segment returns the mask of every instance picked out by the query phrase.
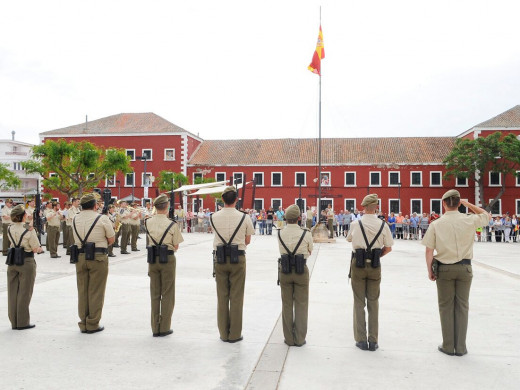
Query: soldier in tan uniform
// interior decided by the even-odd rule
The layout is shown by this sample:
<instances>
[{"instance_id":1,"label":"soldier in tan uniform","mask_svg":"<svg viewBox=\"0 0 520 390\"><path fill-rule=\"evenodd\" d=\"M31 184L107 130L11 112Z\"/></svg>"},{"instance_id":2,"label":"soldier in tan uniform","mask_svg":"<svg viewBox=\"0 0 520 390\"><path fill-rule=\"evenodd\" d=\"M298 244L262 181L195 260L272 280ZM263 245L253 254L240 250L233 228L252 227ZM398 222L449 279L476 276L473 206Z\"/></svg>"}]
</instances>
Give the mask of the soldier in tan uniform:
<instances>
[{"instance_id":1,"label":"soldier in tan uniform","mask_svg":"<svg viewBox=\"0 0 520 390\"><path fill-rule=\"evenodd\" d=\"M222 199L225 205L221 210L212 215L210 219L215 233L213 245L215 255L214 264L214 270L216 281L218 305L217 312L217 320L221 341L234 343L242 340L242 320L246 267L245 250L250 241L254 231L251 219L245 214L237 210L235 206L238 199L238 195L234 187L229 186L222 192ZM231 256L226 253L221 264L216 259L217 246L228 244L232 246L238 246L238 263L231 263ZM233 239L229 242L235 232Z\"/></svg>"},{"instance_id":2,"label":"soldier in tan uniform","mask_svg":"<svg viewBox=\"0 0 520 390\"><path fill-rule=\"evenodd\" d=\"M175 217L178 224L181 232L183 231L184 222L185 220L185 215L186 217L184 210L181 206L182 205L178 205L178 207L174 212Z\"/></svg>"},{"instance_id":3,"label":"soldier in tan uniform","mask_svg":"<svg viewBox=\"0 0 520 390\"><path fill-rule=\"evenodd\" d=\"M334 218L334 212L330 203L326 211L327 221L327 227L329 231L329 238L333 238L334 236L333 224Z\"/></svg>"},{"instance_id":4,"label":"soldier in tan uniform","mask_svg":"<svg viewBox=\"0 0 520 390\"><path fill-rule=\"evenodd\" d=\"M10 216L12 209L13 202L12 199L7 199L4 206L1 211L2 219L2 227L3 235L2 248L2 252L3 256L7 256L7 253L9 245L9 239L7 233L8 226L11 224L11 216Z\"/></svg>"},{"instance_id":5,"label":"soldier in tan uniform","mask_svg":"<svg viewBox=\"0 0 520 390\"><path fill-rule=\"evenodd\" d=\"M375 351L378 347L378 316L381 276L381 267L378 263L377 256L382 257L390 252L394 243L390 229L386 223L377 218L376 211L378 207L378 198L376 193L365 196L361 204L365 209L365 213L361 219L353 222L346 241L352 242L353 256L351 263L351 273L354 302L353 312L354 336L357 347L363 350ZM365 303L368 311L368 344L367 341L367 329L365 317ZM358 254L365 255L365 259L358 264L356 257ZM370 254L365 250L372 244ZM362 227L366 236L366 241L363 235Z\"/></svg>"},{"instance_id":6,"label":"soldier in tan uniform","mask_svg":"<svg viewBox=\"0 0 520 390\"><path fill-rule=\"evenodd\" d=\"M471 260L473 256L473 245L476 228L487 226L492 217L485 210L466 201L460 201L460 193L456 190L449 190L442 197L443 205L446 211L444 215L431 223L421 243L426 246L426 261L429 279L436 282L438 295L438 301L443 340L443 344L438 346L438 350L450 356L454 355L461 356L467 354L466 339L468 320L470 286L472 281L472 271ZM463 214L458 211L461 203L475 214ZM432 268L435 263L436 271Z\"/></svg>"},{"instance_id":7,"label":"soldier in tan uniform","mask_svg":"<svg viewBox=\"0 0 520 390\"><path fill-rule=\"evenodd\" d=\"M284 268L281 263L279 266L279 280L281 289L284 342L290 346L303 346L306 342L307 325L308 317L309 277L309 271L306 264L301 267L296 265L291 265L289 259L289 264L288 273L284 273ZM285 216L287 223L286 228L278 231L279 237L279 249L281 255L287 254L302 255L305 260L310 256L313 248L313 243L312 236L309 230L298 227L298 220L300 217L300 211L298 205L290 205L285 212Z\"/></svg>"},{"instance_id":8,"label":"soldier in tan uniform","mask_svg":"<svg viewBox=\"0 0 520 390\"><path fill-rule=\"evenodd\" d=\"M131 253L127 251L127 247L130 236L131 231L130 224L130 211L128 207L126 201L121 201L120 209L119 213L119 217L121 224L120 230L121 232L121 254L128 254Z\"/></svg>"},{"instance_id":9,"label":"soldier in tan uniform","mask_svg":"<svg viewBox=\"0 0 520 390\"><path fill-rule=\"evenodd\" d=\"M148 272L150 279L151 313L151 325L153 336L166 336L172 333L171 324L171 320L175 303L176 258L174 252L178 250L180 244L183 240L178 224L168 218L169 201L167 195L163 194L155 199L154 204L157 214L145 221L145 225L148 237L150 235L150 246L159 245L167 245L168 249L167 263L161 263L159 256L155 256L153 263L149 263Z\"/></svg>"},{"instance_id":10,"label":"soldier in tan uniform","mask_svg":"<svg viewBox=\"0 0 520 390\"><path fill-rule=\"evenodd\" d=\"M309 231L312 227L314 214L310 206L307 206L306 216L307 216L306 222L306 226Z\"/></svg>"},{"instance_id":11,"label":"soldier in tan uniform","mask_svg":"<svg viewBox=\"0 0 520 390\"><path fill-rule=\"evenodd\" d=\"M19 244L24 251L24 265L9 265L7 271L8 305L8 313L12 328L20 330L33 328L36 326L30 323L30 318L29 307L32 296L36 273L36 263L34 259L34 253L40 253L42 250L35 231L33 229L28 230L24 227L27 217L23 205L18 205L11 210L12 225L9 227L10 245L12 249Z\"/></svg>"},{"instance_id":12,"label":"soldier in tan uniform","mask_svg":"<svg viewBox=\"0 0 520 390\"><path fill-rule=\"evenodd\" d=\"M140 251L137 248L137 241L139 233L141 222L141 212L137 205L134 202L134 206L130 212L129 223L130 232L131 240L130 239L131 245L131 251Z\"/></svg>"},{"instance_id":13,"label":"soldier in tan uniform","mask_svg":"<svg viewBox=\"0 0 520 390\"><path fill-rule=\"evenodd\" d=\"M56 202L52 202L52 209L46 209L45 215L47 222L47 245L50 252L50 258L62 258L57 254L60 232L60 221L61 215L59 209L59 203Z\"/></svg>"},{"instance_id":14,"label":"soldier in tan uniform","mask_svg":"<svg viewBox=\"0 0 520 390\"><path fill-rule=\"evenodd\" d=\"M26 221L26 227L33 226L34 213L35 209L35 201L34 199L30 199L26 208L26 212L27 216Z\"/></svg>"},{"instance_id":15,"label":"soldier in tan uniform","mask_svg":"<svg viewBox=\"0 0 520 390\"><path fill-rule=\"evenodd\" d=\"M67 218L68 212L70 208L70 203L71 202L67 201L64 204L64 208L61 212L61 216L60 227L63 234L63 240L62 244L64 249L67 249L67 244L69 239L68 236L69 232L67 228Z\"/></svg>"},{"instance_id":16,"label":"soldier in tan uniform","mask_svg":"<svg viewBox=\"0 0 520 390\"><path fill-rule=\"evenodd\" d=\"M72 198L71 205L67 211L66 222L67 237L66 250L66 255L70 255L70 246L74 244L74 238L73 231L72 222L75 216L80 213L79 202L79 198Z\"/></svg>"},{"instance_id":17,"label":"soldier in tan uniform","mask_svg":"<svg viewBox=\"0 0 520 390\"><path fill-rule=\"evenodd\" d=\"M80 251L76 265L78 296L78 312L80 320L78 324L82 333L95 333L105 329L99 323L101 318L108 272L108 264L107 247L113 243L115 234L110 221L106 215L100 215L97 211L96 195L90 193L82 196L80 203L83 209L73 220L73 231L75 242ZM95 244L95 260L86 260L82 241L94 224L86 242ZM99 218L95 224L93 223Z\"/></svg>"}]
</instances>

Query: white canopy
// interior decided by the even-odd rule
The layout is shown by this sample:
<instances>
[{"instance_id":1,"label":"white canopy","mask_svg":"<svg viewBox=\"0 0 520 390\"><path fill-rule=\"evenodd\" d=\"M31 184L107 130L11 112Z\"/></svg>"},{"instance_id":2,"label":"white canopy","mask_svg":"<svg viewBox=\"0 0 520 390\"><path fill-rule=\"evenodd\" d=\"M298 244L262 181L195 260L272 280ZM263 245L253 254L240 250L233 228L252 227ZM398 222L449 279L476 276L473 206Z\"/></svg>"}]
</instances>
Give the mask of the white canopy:
<instances>
[{"instance_id":1,"label":"white canopy","mask_svg":"<svg viewBox=\"0 0 520 390\"><path fill-rule=\"evenodd\" d=\"M188 194L189 196L193 196L211 194L218 193L222 193L227 186L228 185L223 185L219 186L201 189L193 193ZM238 189L242 188L243 184L239 184L238 183L237 188ZM246 183L247 184L250 182Z\"/></svg>"},{"instance_id":2,"label":"white canopy","mask_svg":"<svg viewBox=\"0 0 520 390\"><path fill-rule=\"evenodd\" d=\"M195 190L203 188L219 186L224 186L224 189L227 182L228 181L218 181L220 182L215 182L199 184L191 185L185 185L177 189L173 190L173 192L177 192Z\"/></svg>"}]
</instances>

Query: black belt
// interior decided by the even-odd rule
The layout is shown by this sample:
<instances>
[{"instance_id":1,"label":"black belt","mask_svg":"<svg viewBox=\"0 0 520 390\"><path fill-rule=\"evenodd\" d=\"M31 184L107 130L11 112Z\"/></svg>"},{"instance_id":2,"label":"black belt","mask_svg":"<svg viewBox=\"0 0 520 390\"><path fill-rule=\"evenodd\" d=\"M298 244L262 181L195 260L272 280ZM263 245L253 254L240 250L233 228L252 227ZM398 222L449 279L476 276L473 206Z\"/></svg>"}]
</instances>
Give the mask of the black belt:
<instances>
[{"instance_id":1,"label":"black belt","mask_svg":"<svg viewBox=\"0 0 520 390\"><path fill-rule=\"evenodd\" d=\"M238 250L237 252L239 256L244 256L246 253L246 251L244 250ZM230 256L225 256L228 257Z\"/></svg>"},{"instance_id":2,"label":"black belt","mask_svg":"<svg viewBox=\"0 0 520 390\"><path fill-rule=\"evenodd\" d=\"M438 262L442 265L455 265L459 264L464 265L471 265L471 260L469 259L462 259L461 261L451 264L447 264L440 262Z\"/></svg>"},{"instance_id":3,"label":"black belt","mask_svg":"<svg viewBox=\"0 0 520 390\"><path fill-rule=\"evenodd\" d=\"M106 248L95 248L94 251L95 253L99 253L106 254L108 253L108 249ZM78 253L85 253L85 252L84 248L82 248L78 250Z\"/></svg>"},{"instance_id":4,"label":"black belt","mask_svg":"<svg viewBox=\"0 0 520 390\"><path fill-rule=\"evenodd\" d=\"M34 252L25 252L24 250L24 258L34 258Z\"/></svg>"},{"instance_id":5,"label":"black belt","mask_svg":"<svg viewBox=\"0 0 520 390\"><path fill-rule=\"evenodd\" d=\"M167 253L169 255L174 255L174 251L172 250L168 250ZM156 255L156 257L159 257L159 255Z\"/></svg>"}]
</instances>

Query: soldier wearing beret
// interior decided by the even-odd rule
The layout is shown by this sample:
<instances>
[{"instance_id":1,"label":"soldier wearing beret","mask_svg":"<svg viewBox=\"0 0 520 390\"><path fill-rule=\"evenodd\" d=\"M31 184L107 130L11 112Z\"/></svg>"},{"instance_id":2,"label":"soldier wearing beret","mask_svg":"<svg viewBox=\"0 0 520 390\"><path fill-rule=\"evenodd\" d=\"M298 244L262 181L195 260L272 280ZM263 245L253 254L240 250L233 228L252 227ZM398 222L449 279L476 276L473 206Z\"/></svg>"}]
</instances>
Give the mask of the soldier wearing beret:
<instances>
[{"instance_id":1,"label":"soldier wearing beret","mask_svg":"<svg viewBox=\"0 0 520 390\"><path fill-rule=\"evenodd\" d=\"M393 241L391 232L387 224L377 218L376 211L378 207L378 198L376 193L365 196L361 204L366 209L362 218L353 222L346 241L352 242L353 256L351 263L351 273L354 302L353 312L354 328L354 336L357 347L363 350L375 351L378 347L378 314L381 277L381 266L376 266L377 262L373 263L374 259L366 258L363 266L357 265L354 256L356 250L361 249L366 250L368 246L376 239L370 249L381 249L380 258L392 250ZM368 311L368 339L365 317L365 303ZM366 236L366 240L364 239L362 228Z\"/></svg>"},{"instance_id":2,"label":"soldier wearing beret","mask_svg":"<svg viewBox=\"0 0 520 390\"><path fill-rule=\"evenodd\" d=\"M9 239L7 233L8 226L11 224L11 216L10 216L12 209L13 203L12 199L7 199L4 206L1 211L2 221L3 240L2 243L2 252L3 256L7 256L7 253L9 245Z\"/></svg>"},{"instance_id":3,"label":"soldier wearing beret","mask_svg":"<svg viewBox=\"0 0 520 390\"><path fill-rule=\"evenodd\" d=\"M460 194L457 190L449 190L442 197L443 206L446 211L444 215L431 223L421 243L427 248L425 254L429 280L436 281L443 342L438 347L439 351L448 355L462 356L467 354L466 339L468 320L470 286L472 281L472 271L471 260L473 256L473 248L475 229L487 226L492 216L481 208L466 201L461 201ZM458 207L462 204L475 214L463 214L459 212Z\"/></svg>"},{"instance_id":4,"label":"soldier wearing beret","mask_svg":"<svg viewBox=\"0 0 520 390\"><path fill-rule=\"evenodd\" d=\"M166 336L172 333L171 324L171 320L175 303L176 258L174 253L179 249L179 244L184 241L178 224L168 218L169 204L169 199L165 194L161 194L155 199L154 204L156 211L156 215L146 220L145 223L146 232L150 239L149 245L167 245L168 253L168 258L166 263L161 263L159 256L155 256L153 263L149 264L148 269L148 274L150 278L151 318L151 325L153 336Z\"/></svg>"},{"instance_id":5,"label":"soldier wearing beret","mask_svg":"<svg viewBox=\"0 0 520 390\"><path fill-rule=\"evenodd\" d=\"M244 293L246 270L246 262L245 249L251 240L251 236L255 232L250 218L235 208L238 198L238 194L234 186L227 186L221 195L225 207L211 216L211 222L214 232L213 248L216 252L218 245L227 244L238 245L238 263L231 263L230 256L225 256L225 263L214 262L218 304L217 313L217 320L221 341L233 343L242 340L242 321ZM235 232L233 240L229 242Z\"/></svg>"},{"instance_id":6,"label":"soldier wearing beret","mask_svg":"<svg viewBox=\"0 0 520 390\"><path fill-rule=\"evenodd\" d=\"M47 246L50 253L50 258L60 258L57 252L58 251L58 247L60 231L60 224L61 214L59 206L61 205L53 200L51 209L46 209L44 214L46 218L47 222Z\"/></svg>"},{"instance_id":7,"label":"soldier wearing beret","mask_svg":"<svg viewBox=\"0 0 520 390\"><path fill-rule=\"evenodd\" d=\"M74 240L80 251L76 265L78 296L78 312L80 320L78 324L82 333L95 333L105 329L99 323L101 318L108 273L108 256L107 247L113 243L115 234L111 222L106 215L100 215L97 211L98 206L97 201L99 195L92 193L81 196L80 203L82 211L73 218L73 230ZM95 243L95 258L91 260L86 260L82 242L91 228L92 229L85 243Z\"/></svg>"},{"instance_id":8,"label":"soldier wearing beret","mask_svg":"<svg viewBox=\"0 0 520 390\"><path fill-rule=\"evenodd\" d=\"M36 326L30 323L30 318L29 307L32 296L36 273L36 263L34 259L34 253L38 253L43 252L35 231L33 229L27 230L24 226L27 216L23 205L18 205L12 209L11 213L12 225L8 228L8 233L11 249L18 245L24 250L24 260L23 265L9 265L7 270L8 290L8 313L12 328L20 330L33 328Z\"/></svg>"},{"instance_id":9,"label":"soldier wearing beret","mask_svg":"<svg viewBox=\"0 0 520 390\"><path fill-rule=\"evenodd\" d=\"M288 273L284 273L281 264L279 266L279 279L281 290L283 330L285 343L290 346L303 346L306 342L307 325L308 317L309 277L309 271L306 263L303 268L303 273L298 273L297 266L291 266ZM278 231L279 235L279 249L281 255L288 254L302 255L306 260L311 254L313 247L313 243L312 236L309 230L298 226L298 221L300 217L300 208L295 204L290 206L286 210L285 216L287 223L286 228Z\"/></svg>"}]
</instances>

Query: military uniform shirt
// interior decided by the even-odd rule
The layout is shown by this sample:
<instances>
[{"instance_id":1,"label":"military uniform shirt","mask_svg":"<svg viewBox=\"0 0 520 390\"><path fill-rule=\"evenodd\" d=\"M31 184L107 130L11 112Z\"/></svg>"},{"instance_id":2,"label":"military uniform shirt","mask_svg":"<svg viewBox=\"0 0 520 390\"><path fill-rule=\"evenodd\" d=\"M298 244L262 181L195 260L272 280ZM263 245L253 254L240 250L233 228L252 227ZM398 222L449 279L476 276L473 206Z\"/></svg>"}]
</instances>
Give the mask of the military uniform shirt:
<instances>
[{"instance_id":1,"label":"military uniform shirt","mask_svg":"<svg viewBox=\"0 0 520 390\"><path fill-rule=\"evenodd\" d=\"M40 243L34 230L29 230L24 236L21 243L21 247L23 247L25 252L33 252L33 249L40 247ZM25 230L22 222L13 223L10 227L10 235L8 235L9 239L11 243L10 247L15 247L15 244L18 244L20 237ZM14 244L11 240L11 235L15 241Z\"/></svg>"},{"instance_id":2,"label":"military uniform shirt","mask_svg":"<svg viewBox=\"0 0 520 390\"><path fill-rule=\"evenodd\" d=\"M106 215L102 215L97 222L89 236L87 242L91 242L95 243L96 248L107 248L107 238L115 237L115 234L112 223ZM75 244L80 248L82 247L81 241L76 233L76 230L84 241L86 235L90 229L95 220L99 215L96 211L90 210L84 210L75 216L74 220L76 229L73 226L73 232Z\"/></svg>"},{"instance_id":3,"label":"military uniform shirt","mask_svg":"<svg viewBox=\"0 0 520 390\"><path fill-rule=\"evenodd\" d=\"M127 206L127 208L120 208L119 213L120 222L123 224L126 224L130 223L130 211Z\"/></svg>"},{"instance_id":4,"label":"military uniform shirt","mask_svg":"<svg viewBox=\"0 0 520 390\"><path fill-rule=\"evenodd\" d=\"M369 245L374 238L381 227L382 222L375 214L365 214L361 219L362 224L367 237ZM352 249L366 249L367 247L358 221L357 220L351 223L351 228L347 237L347 241L352 242ZM394 243L391 232L386 222L380 235L372 247L373 249L385 247L391 247Z\"/></svg>"},{"instance_id":5,"label":"military uniform shirt","mask_svg":"<svg viewBox=\"0 0 520 390\"><path fill-rule=\"evenodd\" d=\"M130 225L140 225L140 211L137 209L133 209L135 210L130 211L130 217L128 220Z\"/></svg>"},{"instance_id":6,"label":"military uniform shirt","mask_svg":"<svg viewBox=\"0 0 520 390\"><path fill-rule=\"evenodd\" d=\"M331 209L327 209L327 219L333 219L334 217L334 212L332 208Z\"/></svg>"},{"instance_id":7,"label":"military uniform shirt","mask_svg":"<svg viewBox=\"0 0 520 390\"><path fill-rule=\"evenodd\" d=\"M59 227L60 225L60 213L51 209L46 209L44 213L45 218L46 217L48 225L50 226Z\"/></svg>"},{"instance_id":8,"label":"military uniform shirt","mask_svg":"<svg viewBox=\"0 0 520 390\"><path fill-rule=\"evenodd\" d=\"M168 218L166 214L157 214L151 218L146 221L146 226L148 230L149 235L158 243L166 230L172 221ZM184 240L180 231L177 223L175 223L169 230L164 239L161 245L167 245L169 250L175 250L174 246L175 246L184 241ZM150 245L154 244L150 240Z\"/></svg>"},{"instance_id":9,"label":"military uniform shirt","mask_svg":"<svg viewBox=\"0 0 520 390\"><path fill-rule=\"evenodd\" d=\"M9 224L11 223L11 217L10 217L12 209L6 205L2 209L2 223ZM4 218L4 216L9 217L8 219Z\"/></svg>"},{"instance_id":10,"label":"military uniform shirt","mask_svg":"<svg viewBox=\"0 0 520 390\"><path fill-rule=\"evenodd\" d=\"M463 259L472 259L473 255L473 247L474 237L476 229L487 225L489 220L488 214L463 214L456 210L454 211L448 211L440 218L431 223L421 243L427 247L436 250L435 259L444 264L453 264Z\"/></svg>"},{"instance_id":11,"label":"military uniform shirt","mask_svg":"<svg viewBox=\"0 0 520 390\"><path fill-rule=\"evenodd\" d=\"M75 216L80 212L79 209L73 206L71 206L68 210L66 220L66 225L68 226L72 226L72 222Z\"/></svg>"},{"instance_id":12,"label":"military uniform shirt","mask_svg":"<svg viewBox=\"0 0 520 390\"><path fill-rule=\"evenodd\" d=\"M213 225L220 235L228 242L240 222L241 218L245 215L245 218L239 230L230 244L237 244L239 250L246 250L245 237L248 235L254 235L254 230L251 219L248 216L234 208L224 207L223 209L212 215ZM214 237L213 247L215 251L217 246L223 242L215 232Z\"/></svg>"},{"instance_id":13,"label":"military uniform shirt","mask_svg":"<svg viewBox=\"0 0 520 390\"><path fill-rule=\"evenodd\" d=\"M292 254L292 252L296 246L300 239L304 231L307 231L302 241L295 254L302 254L307 259L313 249L313 243L312 234L307 229L303 229L297 224L287 224L286 228L280 231L280 236L283 241ZM286 254L287 252L279 240L278 241L280 254Z\"/></svg>"}]
</instances>

